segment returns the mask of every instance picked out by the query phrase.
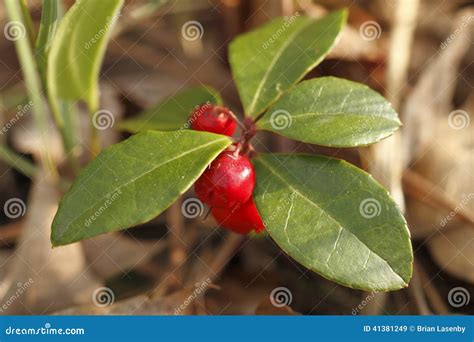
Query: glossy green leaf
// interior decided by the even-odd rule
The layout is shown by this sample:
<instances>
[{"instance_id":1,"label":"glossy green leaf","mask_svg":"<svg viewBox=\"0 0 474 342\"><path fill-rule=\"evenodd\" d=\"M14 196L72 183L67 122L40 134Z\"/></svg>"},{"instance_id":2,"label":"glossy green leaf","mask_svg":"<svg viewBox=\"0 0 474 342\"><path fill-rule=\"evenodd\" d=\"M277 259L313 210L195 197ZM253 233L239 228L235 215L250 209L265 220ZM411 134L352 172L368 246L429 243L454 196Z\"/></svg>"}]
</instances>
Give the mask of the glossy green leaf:
<instances>
[{"instance_id":1,"label":"glossy green leaf","mask_svg":"<svg viewBox=\"0 0 474 342\"><path fill-rule=\"evenodd\" d=\"M286 90L301 79L306 73L319 64L334 45L346 19L347 11L341 10L332 13L318 20L295 15L286 19L278 18L251 32L241 35L230 44L229 57L232 71L246 115L256 117L266 109Z\"/></svg>"},{"instance_id":2,"label":"glossy green leaf","mask_svg":"<svg viewBox=\"0 0 474 342\"><path fill-rule=\"evenodd\" d=\"M359 169L343 161L320 156L300 155L280 155L262 154L254 161L257 177L257 184L254 196L259 211L270 235L283 250L301 264L329 279L352 288L381 291L394 290L406 287L411 277L413 257L408 229L405 220L395 203L384 188L374 181L371 176Z\"/></svg>"},{"instance_id":3,"label":"glossy green leaf","mask_svg":"<svg viewBox=\"0 0 474 342\"><path fill-rule=\"evenodd\" d=\"M218 92L211 88L202 86L187 89L179 92L159 103L151 109L147 110L133 118L124 121L120 123L119 128L131 132L138 132L148 130L158 130L162 131L177 130L182 128L186 128L186 124L193 109L197 106L208 102L214 104L222 104L222 100Z\"/></svg>"},{"instance_id":4,"label":"glossy green leaf","mask_svg":"<svg viewBox=\"0 0 474 342\"><path fill-rule=\"evenodd\" d=\"M232 142L228 137L205 132L183 130L170 132L156 132L152 131L140 133L103 151L98 157L87 166L75 181L60 203L58 211L53 222L51 239L53 246L63 245L108 232L124 229L148 221L166 209L183 193L190 187L214 158Z\"/></svg>"},{"instance_id":5,"label":"glossy green leaf","mask_svg":"<svg viewBox=\"0 0 474 342\"><path fill-rule=\"evenodd\" d=\"M47 71L48 89L51 97L58 97L69 100L85 100L93 111L97 109L99 96L98 83L100 68L104 55L107 42L114 24L118 21L123 0L79 0L74 4L61 21L50 49Z\"/></svg>"},{"instance_id":6,"label":"glossy green leaf","mask_svg":"<svg viewBox=\"0 0 474 342\"><path fill-rule=\"evenodd\" d=\"M331 77L321 77L302 82L295 86L277 101L257 124L258 129L269 130L296 140L327 146L340 147L348 147L368 145L387 137L397 130L401 124L398 115L387 101L379 94L365 85L343 79Z\"/></svg>"}]
</instances>

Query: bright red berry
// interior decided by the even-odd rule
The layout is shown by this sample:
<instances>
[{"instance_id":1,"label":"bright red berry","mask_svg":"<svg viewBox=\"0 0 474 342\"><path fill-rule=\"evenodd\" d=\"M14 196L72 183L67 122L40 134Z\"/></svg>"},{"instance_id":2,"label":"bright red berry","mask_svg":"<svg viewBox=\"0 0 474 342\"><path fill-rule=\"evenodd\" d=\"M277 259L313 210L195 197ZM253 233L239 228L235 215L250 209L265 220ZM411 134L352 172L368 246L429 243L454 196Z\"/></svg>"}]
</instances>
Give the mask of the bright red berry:
<instances>
[{"instance_id":1,"label":"bright red berry","mask_svg":"<svg viewBox=\"0 0 474 342\"><path fill-rule=\"evenodd\" d=\"M234 151L226 150L219 155L209 166L201 176L195 183L195 192L198 198L203 202L212 207L229 208L247 201L252 195L255 185L255 175L253 167L249 158Z\"/></svg>"},{"instance_id":2,"label":"bright red berry","mask_svg":"<svg viewBox=\"0 0 474 342\"><path fill-rule=\"evenodd\" d=\"M227 107L219 106L215 106L211 104L203 104L193 111L190 118L192 129L201 131L205 131L223 135L232 136L236 129L237 123L231 111Z\"/></svg>"},{"instance_id":3,"label":"bright red berry","mask_svg":"<svg viewBox=\"0 0 474 342\"><path fill-rule=\"evenodd\" d=\"M243 204L230 208L220 208L214 207L212 210L212 214L218 224L237 233L246 234L254 230L258 233L264 229L264 225L252 198Z\"/></svg>"}]
</instances>

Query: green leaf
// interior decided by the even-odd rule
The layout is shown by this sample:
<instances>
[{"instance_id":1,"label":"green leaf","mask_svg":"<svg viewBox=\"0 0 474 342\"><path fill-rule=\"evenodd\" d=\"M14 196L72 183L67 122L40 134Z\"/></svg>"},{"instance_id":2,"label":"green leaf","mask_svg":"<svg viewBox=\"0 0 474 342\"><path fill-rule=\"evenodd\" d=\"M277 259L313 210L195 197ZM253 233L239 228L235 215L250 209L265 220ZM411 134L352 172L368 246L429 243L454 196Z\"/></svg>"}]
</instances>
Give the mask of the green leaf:
<instances>
[{"instance_id":1,"label":"green leaf","mask_svg":"<svg viewBox=\"0 0 474 342\"><path fill-rule=\"evenodd\" d=\"M140 133L116 145L109 147L87 166L73 184L60 203L58 211L53 222L51 239L53 246L63 245L108 232L124 229L148 221L166 209L183 193L188 189L217 155L232 142L228 137L205 132L187 130L170 132L156 132L152 131Z\"/></svg>"},{"instance_id":2,"label":"green leaf","mask_svg":"<svg viewBox=\"0 0 474 342\"><path fill-rule=\"evenodd\" d=\"M344 10L332 13L318 20L295 15L287 19L281 18L274 19L269 23L249 33L239 36L230 45L229 55L232 71L246 115L256 117L266 109L285 91L291 86L301 80L303 76L320 63L334 45L345 21L348 13Z\"/></svg>"},{"instance_id":3,"label":"green leaf","mask_svg":"<svg viewBox=\"0 0 474 342\"><path fill-rule=\"evenodd\" d=\"M359 289L381 291L394 290L406 287L411 277L413 257L408 229L403 216L385 189L374 181L372 177L361 170L343 161L320 156L300 155L280 155L262 154L255 161L257 184L254 196L259 211L270 235L283 250L301 264L329 279L346 286Z\"/></svg>"},{"instance_id":4,"label":"green leaf","mask_svg":"<svg viewBox=\"0 0 474 342\"><path fill-rule=\"evenodd\" d=\"M397 130L401 124L397 114L387 101L379 94L366 86L352 81L331 77L323 77L302 82L295 86L275 103L257 124L257 128L275 132L290 138L309 143L335 147L350 147L368 145L387 137Z\"/></svg>"},{"instance_id":5,"label":"green leaf","mask_svg":"<svg viewBox=\"0 0 474 342\"><path fill-rule=\"evenodd\" d=\"M81 0L76 2L66 14L60 23L54 40L51 45L47 70L48 88L51 97L59 97L69 100L85 100L92 111L97 110L99 94L98 85L98 79L101 65L105 52L106 45L110 35L111 29L120 16L119 12L124 0Z\"/></svg>"},{"instance_id":6,"label":"green leaf","mask_svg":"<svg viewBox=\"0 0 474 342\"><path fill-rule=\"evenodd\" d=\"M217 91L209 87L200 86L184 90L177 93L159 103L154 107L141 113L137 117L126 120L120 123L119 127L124 130L131 132L138 132L148 130L158 130L162 131L177 130L185 127L192 110L198 105L208 102L214 104L222 104L222 99Z\"/></svg>"}]
</instances>

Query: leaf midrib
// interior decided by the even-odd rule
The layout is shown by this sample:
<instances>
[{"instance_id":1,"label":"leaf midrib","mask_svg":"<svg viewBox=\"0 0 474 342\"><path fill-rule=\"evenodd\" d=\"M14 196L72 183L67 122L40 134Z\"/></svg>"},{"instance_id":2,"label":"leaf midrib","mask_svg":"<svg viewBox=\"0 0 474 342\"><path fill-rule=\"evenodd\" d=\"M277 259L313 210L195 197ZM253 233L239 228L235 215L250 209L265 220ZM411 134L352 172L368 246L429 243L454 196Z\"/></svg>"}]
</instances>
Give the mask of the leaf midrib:
<instances>
[{"instance_id":1,"label":"leaf midrib","mask_svg":"<svg viewBox=\"0 0 474 342\"><path fill-rule=\"evenodd\" d=\"M83 210L82 212L73 219L71 221L65 228L60 236L62 236L72 224L74 224L78 218L82 216L85 212L98 205L99 203L112 194L126 187L132 183L138 180L159 168L173 161L181 158L189 154L214 144L227 140L229 138L224 138L212 141L187 151L176 156L164 162L157 165L146 172L136 177L129 180L128 182L121 184L121 186L117 187L112 191L108 192L105 196L103 196L97 201L92 205Z\"/></svg>"},{"instance_id":2,"label":"leaf midrib","mask_svg":"<svg viewBox=\"0 0 474 342\"><path fill-rule=\"evenodd\" d=\"M258 98L263 88L263 86L266 82L274 67L288 46L293 42L293 38L315 21L309 20L306 24L302 25L299 29L295 30L292 34L288 36L286 41L277 52L273 58L262 79L258 86L254 96L248 110L248 114L251 115L255 107Z\"/></svg>"},{"instance_id":3,"label":"leaf midrib","mask_svg":"<svg viewBox=\"0 0 474 342\"><path fill-rule=\"evenodd\" d=\"M309 112L305 112L301 113L298 113L294 115L290 115L293 120L297 120L302 118L303 117L313 116L317 117L332 116L342 115L351 116L371 118L378 118L383 119L388 121L392 121L397 123L400 121L396 118L393 118L385 116L377 115L372 115L356 113L343 113L339 112L333 113L329 113ZM261 123L262 124L270 123L270 120L266 119L267 120L262 120Z\"/></svg>"},{"instance_id":4,"label":"leaf midrib","mask_svg":"<svg viewBox=\"0 0 474 342\"><path fill-rule=\"evenodd\" d=\"M289 184L286 179L282 177L279 173L275 172L276 171L271 165L266 162L261 158L257 159L273 174L283 182L286 186L297 194L302 198L313 206L317 208L328 216L332 220L342 229L351 235L367 248L370 251L388 265L391 271L406 285L406 282L392 267L388 262L388 261L383 258L377 253L375 252L361 240L352 232L343 225L327 211L307 197L297 189Z\"/></svg>"}]
</instances>

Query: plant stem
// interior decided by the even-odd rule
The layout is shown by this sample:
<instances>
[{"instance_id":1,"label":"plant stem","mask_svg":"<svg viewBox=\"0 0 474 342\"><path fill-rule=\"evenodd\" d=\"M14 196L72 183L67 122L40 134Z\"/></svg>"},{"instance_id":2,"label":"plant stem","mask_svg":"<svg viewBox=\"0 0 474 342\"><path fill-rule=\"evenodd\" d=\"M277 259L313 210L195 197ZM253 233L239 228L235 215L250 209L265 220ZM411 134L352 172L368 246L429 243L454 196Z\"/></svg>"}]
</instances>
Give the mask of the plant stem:
<instances>
[{"instance_id":1,"label":"plant stem","mask_svg":"<svg viewBox=\"0 0 474 342\"><path fill-rule=\"evenodd\" d=\"M51 41L55 34L58 17L58 1L54 0L43 0L43 4L41 17L41 21L39 31L35 45L36 53L36 58L38 67L41 77L43 81L44 88L46 89L46 79L47 57L48 52Z\"/></svg>"},{"instance_id":2,"label":"plant stem","mask_svg":"<svg viewBox=\"0 0 474 342\"><path fill-rule=\"evenodd\" d=\"M31 162L20 155L11 150L6 146L0 143L0 160L1 160L23 174L32 180L37 173L37 167Z\"/></svg>"},{"instance_id":3,"label":"plant stem","mask_svg":"<svg viewBox=\"0 0 474 342\"><path fill-rule=\"evenodd\" d=\"M54 121L60 133L65 153L70 167L75 176L80 171L80 164L73 150L75 146L75 130L70 109L72 104L63 101L59 105L59 101L48 93L47 86L47 56L50 44L56 32L56 23L58 19L58 1L54 0L43 0L43 9L41 19L40 29L36 44L38 70L42 81L44 92L48 94L48 100Z\"/></svg>"},{"instance_id":4,"label":"plant stem","mask_svg":"<svg viewBox=\"0 0 474 342\"><path fill-rule=\"evenodd\" d=\"M30 41L31 46L34 46L35 42L35 33L33 27L32 20L27 6L25 2L25 0L19 0L19 4L20 6L23 19L22 23L23 23L26 29L27 34Z\"/></svg>"},{"instance_id":5,"label":"plant stem","mask_svg":"<svg viewBox=\"0 0 474 342\"><path fill-rule=\"evenodd\" d=\"M42 94L40 78L38 76L34 57L32 49L26 36L21 36L15 41L15 45L25 81L28 95L33 103L33 114L36 126L38 130L42 143L41 155L42 165L51 173L53 178L57 178L57 171L50 153L49 143L47 138L48 134L48 121L47 112ZM17 21L23 23L23 17L17 1L13 0L6 0L5 3L8 16L13 21Z\"/></svg>"}]
</instances>

